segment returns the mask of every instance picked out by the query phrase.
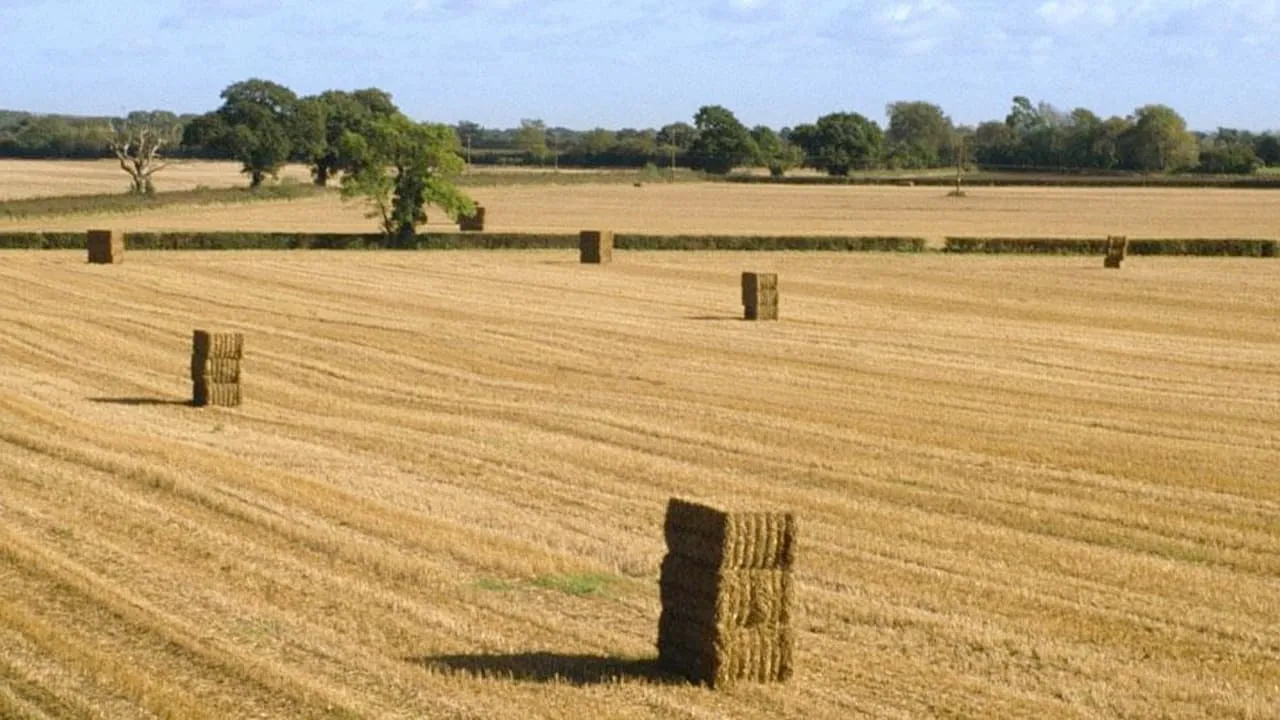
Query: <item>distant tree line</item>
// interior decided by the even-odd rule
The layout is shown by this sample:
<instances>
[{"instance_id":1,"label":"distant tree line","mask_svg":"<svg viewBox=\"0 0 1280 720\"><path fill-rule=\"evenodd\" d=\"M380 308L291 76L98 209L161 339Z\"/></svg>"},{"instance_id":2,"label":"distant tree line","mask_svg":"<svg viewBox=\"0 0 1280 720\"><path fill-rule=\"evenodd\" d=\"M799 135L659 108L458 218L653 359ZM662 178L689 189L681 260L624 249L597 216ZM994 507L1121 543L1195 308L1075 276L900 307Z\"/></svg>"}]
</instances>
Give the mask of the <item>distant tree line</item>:
<instances>
[{"instance_id":1,"label":"distant tree line","mask_svg":"<svg viewBox=\"0 0 1280 720\"><path fill-rule=\"evenodd\" d=\"M1083 107L1068 111L1016 96L1006 117L972 126L955 125L939 106L925 102L894 102L885 109L886 125L856 112L834 112L803 124L778 129L744 126L729 109L717 105L701 107L689 123L681 121L654 128L573 130L526 118L515 128L497 129L464 120L449 127L465 163L529 165L547 167L687 167L716 174L747 166L764 167L777 176L803 166L838 176L870 169L924 169L975 165L988 169L1063 172L1194 172L1247 175L1264 166L1280 166L1280 135L1228 128L1192 133L1179 113L1164 105L1141 106L1128 116L1103 118ZM254 186L285 162L309 163L318 185L348 170L355 147L346 146L347 136L363 137L368 124L400 115L388 93L374 88L350 92L334 90L303 98L279 84L256 80L232 85L219 110L199 116L154 112L145 115L179 126L182 142L167 153L172 157L242 160ZM112 118L88 118L0 111L0 157L59 158L111 157Z\"/></svg>"}]
</instances>

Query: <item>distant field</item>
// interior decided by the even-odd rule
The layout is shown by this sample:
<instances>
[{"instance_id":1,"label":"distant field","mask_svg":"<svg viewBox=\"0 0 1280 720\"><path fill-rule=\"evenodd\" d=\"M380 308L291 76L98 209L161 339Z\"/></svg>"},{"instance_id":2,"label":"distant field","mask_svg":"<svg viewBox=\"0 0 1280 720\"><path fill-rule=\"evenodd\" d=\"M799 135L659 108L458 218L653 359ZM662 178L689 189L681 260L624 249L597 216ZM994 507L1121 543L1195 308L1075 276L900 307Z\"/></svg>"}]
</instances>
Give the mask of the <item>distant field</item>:
<instances>
[{"instance_id":1,"label":"distant field","mask_svg":"<svg viewBox=\"0 0 1280 720\"><path fill-rule=\"evenodd\" d=\"M1111 234L1157 237L1280 237L1280 192L1238 190L974 188L966 198L955 200L936 188L781 186L750 186L713 183L648 184L640 188L615 183L596 185L546 185L478 187L468 191L487 208L487 229L495 231L575 231L598 227L636 233L807 234L913 235L939 239L946 235L1097 236ZM0 230L79 230L100 226L131 230L206 230L368 232L377 230L362 206L333 196L292 201L188 208L178 207L125 215L47 217L0 221ZM433 211L428 229L453 228L442 213Z\"/></svg>"},{"instance_id":2,"label":"distant field","mask_svg":"<svg viewBox=\"0 0 1280 720\"><path fill-rule=\"evenodd\" d=\"M130 253L122 266L87 266L81 252L0 252L0 717L343 718L1056 718L1273 718L1280 679L1280 327L1274 311L1280 280L1271 263L1246 260L1146 258L1109 273L1092 259L757 253L620 253L611 267L580 267L573 252L329 253ZM797 676L787 685L714 692L652 680L664 503L671 496L795 509L801 518ZM198 327L246 332L245 406L236 410L186 408L191 329ZM782 322L741 323L737 274L745 268L781 273Z\"/></svg>"},{"instance_id":3,"label":"distant field","mask_svg":"<svg viewBox=\"0 0 1280 720\"><path fill-rule=\"evenodd\" d=\"M477 185L467 191L487 208L487 229L502 232L569 232L600 227L624 232L666 234L852 234L924 236L938 241L946 235L1011 236L1097 236L1109 234L1150 237L1280 237L1280 191L1211 189L1123 188L968 188L968 197L955 200L938 187L741 185L718 183L646 183L638 189L615 173L600 175L601 183L583 182L592 172L565 172L573 184ZM181 230L367 232L378 229L360 202L344 202L334 193L328 196L287 201L193 207L171 207L141 212L0 220L0 230L80 230L102 226L135 231ZM111 163L0 161L0 197L21 193L32 167L38 171L37 187L52 193L99 192L120 186L124 175ZM167 168L160 189L244 185L234 163L199 162ZM477 176L529 176L531 169L481 168ZM456 228L440 211L434 211L427 230ZM292 165L283 176L305 182L306 168Z\"/></svg>"},{"instance_id":4,"label":"distant field","mask_svg":"<svg viewBox=\"0 0 1280 720\"><path fill-rule=\"evenodd\" d=\"M32 197L126 192L129 187L129 178L116 161L105 160L89 161L41 161L0 159L0 200ZM189 190L201 186L214 188L248 184L246 176L240 175L238 163L205 161L175 161L172 165L156 174L153 179L159 191ZM301 165L289 165L281 173L281 177L310 182L309 169Z\"/></svg>"}]
</instances>

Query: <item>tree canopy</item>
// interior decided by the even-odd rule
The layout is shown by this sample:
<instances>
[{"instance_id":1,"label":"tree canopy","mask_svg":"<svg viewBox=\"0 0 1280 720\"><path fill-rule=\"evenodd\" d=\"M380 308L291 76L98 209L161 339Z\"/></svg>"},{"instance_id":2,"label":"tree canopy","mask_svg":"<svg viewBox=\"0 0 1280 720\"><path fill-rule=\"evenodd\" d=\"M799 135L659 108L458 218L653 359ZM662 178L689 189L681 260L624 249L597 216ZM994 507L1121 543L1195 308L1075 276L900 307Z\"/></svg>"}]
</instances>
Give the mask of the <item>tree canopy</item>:
<instances>
[{"instance_id":1,"label":"tree canopy","mask_svg":"<svg viewBox=\"0 0 1280 720\"><path fill-rule=\"evenodd\" d=\"M758 153L748 130L730 110L718 105L700 107L694 118L695 133L689 149L691 167L714 174L726 174L734 168L750 163Z\"/></svg>"},{"instance_id":2,"label":"tree canopy","mask_svg":"<svg viewBox=\"0 0 1280 720\"><path fill-rule=\"evenodd\" d=\"M342 191L345 198L364 198L372 208L370 217L377 218L392 247L412 247L418 225L427 223L427 205L439 206L451 219L474 211L474 202L458 189L454 181L464 168L464 161L458 153L461 146L453 129L443 124L417 123L399 113L371 120L363 133L347 131L343 137L341 153L350 164L342 179Z\"/></svg>"}]
</instances>

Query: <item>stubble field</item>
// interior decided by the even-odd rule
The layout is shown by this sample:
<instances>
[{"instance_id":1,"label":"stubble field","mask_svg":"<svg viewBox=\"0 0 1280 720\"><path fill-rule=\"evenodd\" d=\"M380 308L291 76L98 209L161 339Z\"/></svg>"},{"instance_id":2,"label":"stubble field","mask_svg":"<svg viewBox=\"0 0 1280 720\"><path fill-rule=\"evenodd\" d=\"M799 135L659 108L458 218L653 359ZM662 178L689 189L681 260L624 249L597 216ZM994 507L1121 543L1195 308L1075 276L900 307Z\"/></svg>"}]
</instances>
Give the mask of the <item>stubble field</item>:
<instances>
[{"instance_id":1,"label":"stubble field","mask_svg":"<svg viewBox=\"0 0 1280 720\"><path fill-rule=\"evenodd\" d=\"M1218 189L1066 188L970 188L968 198L947 198L945 188L915 187L748 186L718 183L649 183L637 188L627 184L541 184L473 187L467 191L486 208L486 230L501 232L575 232L588 228L609 228L619 232L666 234L823 235L903 235L927 237L937 246L946 235L1053 237L1119 234L1135 237L1220 238L1275 238L1280 236L1280 192ZM128 231L194 231L377 232L377 225L360 202L343 202L336 194L317 198L203 207L173 207L137 213L0 219L0 230L71 231L105 227ZM0 162L0 198L27 193L22 168L57 179L40 186L62 195L93 187L112 170L111 165ZM211 187L245 184L231 163L193 163L157 174L158 185L199 178ZM449 231L457 228L442 212L432 210L426 230ZM285 175L306 178L306 169L290 166Z\"/></svg>"},{"instance_id":2,"label":"stubble field","mask_svg":"<svg viewBox=\"0 0 1280 720\"><path fill-rule=\"evenodd\" d=\"M1273 718L1280 681L1280 278L1270 260L1133 259L1118 273L1091 259L805 254L620 253L612 266L581 267L571 253L129 253L123 266L87 266L81 252L0 253L0 717L360 717L857 718ZM797 675L787 686L746 686L717 694L653 676L664 502L671 496L795 509L801 522ZM196 327L246 332L246 405L234 410L188 408L190 333ZM749 269L781 273L782 322L739 322L737 273Z\"/></svg>"}]
</instances>

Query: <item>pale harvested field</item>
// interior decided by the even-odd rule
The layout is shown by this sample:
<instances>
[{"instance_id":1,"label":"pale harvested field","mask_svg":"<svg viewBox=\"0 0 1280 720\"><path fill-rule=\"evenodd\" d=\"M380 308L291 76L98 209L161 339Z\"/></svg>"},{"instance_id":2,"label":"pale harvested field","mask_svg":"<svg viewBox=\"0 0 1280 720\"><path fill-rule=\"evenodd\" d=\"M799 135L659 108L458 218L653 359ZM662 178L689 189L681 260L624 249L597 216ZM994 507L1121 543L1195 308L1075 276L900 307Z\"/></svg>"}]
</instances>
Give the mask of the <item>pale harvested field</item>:
<instances>
[{"instance_id":1,"label":"pale harvested field","mask_svg":"<svg viewBox=\"0 0 1280 720\"><path fill-rule=\"evenodd\" d=\"M49 196L124 193L130 187L129 177L114 160L62 161L0 159L0 200ZM249 184L246 176L239 173L240 164L232 162L174 160L170 166L158 172L153 179L158 190L164 192L194 189L199 186L215 188ZM288 165L281 171L280 177L310 182L309 169L301 165Z\"/></svg>"},{"instance_id":2,"label":"pale harvested field","mask_svg":"<svg viewBox=\"0 0 1280 720\"><path fill-rule=\"evenodd\" d=\"M798 234L909 235L941 240L945 235L1018 236L1099 236L1122 233L1133 237L1280 237L1280 192L1207 189L1106 189L976 188L964 199L947 198L940 188L747 186L706 183L650 184L640 188L619 184L478 187L468 191L487 208L486 229L493 232L569 232L602 227L624 232L671 234ZM205 230L340 232L376 232L361 203L344 202L335 196L290 201L192 208L178 207L142 213L0 221L0 230L81 230L106 226L128 231ZM430 230L457 230L441 212L432 212Z\"/></svg>"},{"instance_id":3,"label":"pale harvested field","mask_svg":"<svg viewBox=\"0 0 1280 720\"><path fill-rule=\"evenodd\" d=\"M571 253L130 253L122 266L88 266L79 252L0 252L0 717L735 718L1272 718L1280 691L1280 274L1271 260L1132 259L1121 272L1104 272L1094 259L795 254L621 254L611 267L580 267ZM745 686L723 693L653 681L641 661L654 655L664 502L671 496L796 510L801 518L797 678L786 686ZM236 410L187 408L190 332L195 326L246 332L246 405ZM782 273L782 323L738 322L738 272L748 268ZM562 594L546 579L586 574L610 579L596 595Z\"/></svg>"}]
</instances>

